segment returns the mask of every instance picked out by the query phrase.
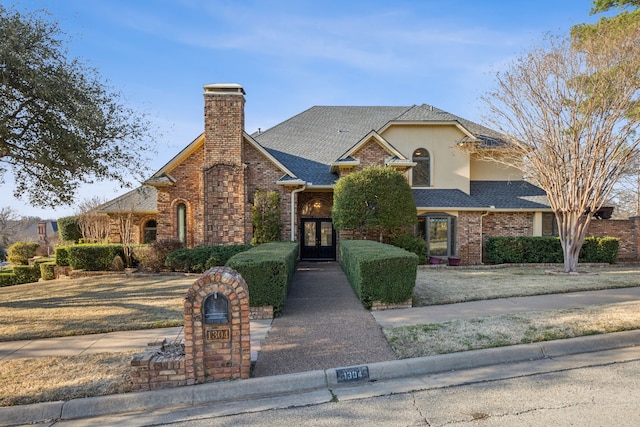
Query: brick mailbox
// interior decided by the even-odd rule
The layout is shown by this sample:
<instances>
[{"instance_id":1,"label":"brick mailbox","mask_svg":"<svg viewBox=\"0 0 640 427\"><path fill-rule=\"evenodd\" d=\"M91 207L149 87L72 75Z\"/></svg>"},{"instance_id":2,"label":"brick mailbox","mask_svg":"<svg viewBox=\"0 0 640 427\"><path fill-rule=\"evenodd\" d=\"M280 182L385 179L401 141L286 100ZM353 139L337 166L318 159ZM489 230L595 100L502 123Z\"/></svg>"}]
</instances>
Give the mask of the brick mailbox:
<instances>
[{"instance_id":1,"label":"brick mailbox","mask_svg":"<svg viewBox=\"0 0 640 427\"><path fill-rule=\"evenodd\" d=\"M160 349L149 351L135 356L130 364L133 390L147 390L196 384L214 381L249 378L251 362L249 303L249 297L247 284L237 271L225 267L216 267L207 271L197 279L187 293L184 305L184 344L177 342L167 344L164 339Z\"/></svg>"},{"instance_id":2,"label":"brick mailbox","mask_svg":"<svg viewBox=\"0 0 640 427\"><path fill-rule=\"evenodd\" d=\"M217 267L207 271L192 285L187 294L184 306L184 345L187 383L192 384L231 379L250 378L250 338L249 297L247 284L237 271L226 267Z\"/></svg>"}]
</instances>

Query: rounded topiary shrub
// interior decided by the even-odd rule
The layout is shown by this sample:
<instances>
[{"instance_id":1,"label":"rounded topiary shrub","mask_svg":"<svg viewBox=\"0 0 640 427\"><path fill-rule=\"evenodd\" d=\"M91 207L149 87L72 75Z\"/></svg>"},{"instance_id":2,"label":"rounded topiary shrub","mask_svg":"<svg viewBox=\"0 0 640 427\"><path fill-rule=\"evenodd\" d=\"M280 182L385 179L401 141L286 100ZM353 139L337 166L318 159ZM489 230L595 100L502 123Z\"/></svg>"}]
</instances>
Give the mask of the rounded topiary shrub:
<instances>
[{"instance_id":1,"label":"rounded topiary shrub","mask_svg":"<svg viewBox=\"0 0 640 427\"><path fill-rule=\"evenodd\" d=\"M30 259L36 256L37 249L40 245L36 242L16 242L8 248L8 257L9 262L15 265L28 265Z\"/></svg>"}]
</instances>

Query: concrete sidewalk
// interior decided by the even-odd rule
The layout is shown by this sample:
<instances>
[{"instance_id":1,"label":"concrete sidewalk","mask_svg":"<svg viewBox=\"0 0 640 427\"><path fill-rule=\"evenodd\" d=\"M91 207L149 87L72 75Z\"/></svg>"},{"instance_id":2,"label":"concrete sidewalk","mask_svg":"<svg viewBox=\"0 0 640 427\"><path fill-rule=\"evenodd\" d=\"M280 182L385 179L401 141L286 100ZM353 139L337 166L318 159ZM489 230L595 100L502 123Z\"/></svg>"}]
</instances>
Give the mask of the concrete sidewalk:
<instances>
[{"instance_id":1,"label":"concrete sidewalk","mask_svg":"<svg viewBox=\"0 0 640 427\"><path fill-rule=\"evenodd\" d=\"M407 326L419 324L436 323L480 317L527 312L577 308L588 306L640 301L640 287L633 287L595 291L576 292L535 296L506 298L451 304L394 310L376 311L371 313L381 327L390 327Z\"/></svg>"},{"instance_id":2,"label":"concrete sidewalk","mask_svg":"<svg viewBox=\"0 0 640 427\"><path fill-rule=\"evenodd\" d=\"M165 339L169 342L182 340L183 327L127 331L77 336L73 336L35 340L0 342L0 362L11 359L47 357L54 356L73 356L106 352L122 352L138 350L142 351L149 348L149 344ZM255 361L271 326L271 320L252 320L250 325L251 339L251 359Z\"/></svg>"}]
</instances>

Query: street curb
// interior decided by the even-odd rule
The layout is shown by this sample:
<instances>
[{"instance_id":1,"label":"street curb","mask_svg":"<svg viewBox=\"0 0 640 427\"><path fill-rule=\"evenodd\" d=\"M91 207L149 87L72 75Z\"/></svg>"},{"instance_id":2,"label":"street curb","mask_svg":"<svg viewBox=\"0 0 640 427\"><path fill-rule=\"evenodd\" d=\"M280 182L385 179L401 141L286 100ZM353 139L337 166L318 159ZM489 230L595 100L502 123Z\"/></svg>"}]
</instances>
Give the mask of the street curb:
<instances>
[{"instance_id":1,"label":"street curb","mask_svg":"<svg viewBox=\"0 0 640 427\"><path fill-rule=\"evenodd\" d=\"M214 403L248 400L279 395L296 394L325 388L330 390L345 385L353 386L362 383L387 380L519 362L545 359L568 355L631 347L640 345L640 330L629 331L561 340L486 349L400 360L373 363L365 365L369 377L344 383L338 382L338 371L354 367L328 369L226 382L220 382L166 389L70 400L65 402L53 402L0 408L0 426L9 426L56 420L68 420L176 407L196 406Z\"/></svg>"}]
</instances>

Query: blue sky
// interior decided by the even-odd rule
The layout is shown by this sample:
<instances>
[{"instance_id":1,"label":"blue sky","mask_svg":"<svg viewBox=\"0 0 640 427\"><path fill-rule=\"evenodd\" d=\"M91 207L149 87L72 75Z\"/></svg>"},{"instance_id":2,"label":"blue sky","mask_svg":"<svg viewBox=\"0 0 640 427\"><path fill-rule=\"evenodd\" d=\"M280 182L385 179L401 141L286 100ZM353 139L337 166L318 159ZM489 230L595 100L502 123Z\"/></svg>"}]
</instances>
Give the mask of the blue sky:
<instances>
[{"instance_id":1,"label":"blue sky","mask_svg":"<svg viewBox=\"0 0 640 427\"><path fill-rule=\"evenodd\" d=\"M573 24L596 21L597 17L590 16L591 0L393 0L291 1L229 0L25 0L2 3L21 11L46 10L70 38L68 48L71 55L96 68L112 87L122 92L129 106L148 113L159 135L153 143L157 151L150 163L149 175L162 166L203 130L203 85L213 83L240 83L246 90L246 129L249 133L271 127L315 105L410 105L427 103L471 120L482 123L483 105L479 97L490 89L496 72L540 40L546 32L567 34ZM11 206L20 214L52 219L73 214L76 207L61 207L55 210L29 207L25 201L12 198L13 184L10 176L5 176L5 183L0 185L0 207ZM107 200L125 192L112 182L83 186L76 198L79 202L97 195Z\"/></svg>"}]
</instances>

